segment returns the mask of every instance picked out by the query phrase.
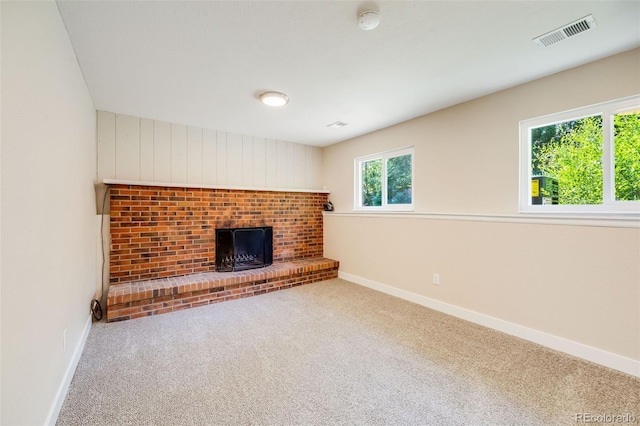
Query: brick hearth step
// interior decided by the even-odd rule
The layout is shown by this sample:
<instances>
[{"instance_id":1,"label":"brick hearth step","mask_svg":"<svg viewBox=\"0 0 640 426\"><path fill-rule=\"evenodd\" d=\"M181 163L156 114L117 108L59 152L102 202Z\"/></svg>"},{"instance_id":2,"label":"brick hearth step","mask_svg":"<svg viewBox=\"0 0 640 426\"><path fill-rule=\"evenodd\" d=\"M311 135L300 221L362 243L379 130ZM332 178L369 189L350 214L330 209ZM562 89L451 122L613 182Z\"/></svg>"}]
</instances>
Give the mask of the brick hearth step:
<instances>
[{"instance_id":1,"label":"brick hearth step","mask_svg":"<svg viewBox=\"0 0 640 426\"><path fill-rule=\"evenodd\" d=\"M237 272L211 272L110 285L107 301L107 322L126 320L164 313L252 296L305 284L336 278L338 274L339 262L335 260L324 258L307 259L275 263L267 267Z\"/></svg>"}]
</instances>

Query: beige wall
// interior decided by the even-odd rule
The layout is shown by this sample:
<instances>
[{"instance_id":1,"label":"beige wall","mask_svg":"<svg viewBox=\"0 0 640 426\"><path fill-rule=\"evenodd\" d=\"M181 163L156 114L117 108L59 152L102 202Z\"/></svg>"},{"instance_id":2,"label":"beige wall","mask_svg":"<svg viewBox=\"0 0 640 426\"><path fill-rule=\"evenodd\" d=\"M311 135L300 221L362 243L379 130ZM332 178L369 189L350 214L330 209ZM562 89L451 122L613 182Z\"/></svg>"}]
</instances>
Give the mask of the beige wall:
<instances>
[{"instance_id":1,"label":"beige wall","mask_svg":"<svg viewBox=\"0 0 640 426\"><path fill-rule=\"evenodd\" d=\"M321 148L283 141L254 137L107 112L98 111L98 178L163 183L228 186L247 188L275 188L320 189Z\"/></svg>"},{"instance_id":2,"label":"beige wall","mask_svg":"<svg viewBox=\"0 0 640 426\"><path fill-rule=\"evenodd\" d=\"M415 211L435 213L483 213L516 214L518 209L519 135L519 121L583 106L640 93L640 48L626 53L446 109L354 139L327 147L323 151L323 163L322 184L332 191L331 199L338 211L351 211L353 207L353 162L355 157L407 146L415 146L416 169L415 174Z\"/></svg>"},{"instance_id":3,"label":"beige wall","mask_svg":"<svg viewBox=\"0 0 640 426\"><path fill-rule=\"evenodd\" d=\"M430 298L633 360L640 360L640 232L637 221L629 227L619 227L617 222L600 221L596 226L580 226L573 222L518 219L519 121L525 119L640 93L640 49L631 51L421 117L365 136L327 147L323 151L323 183L330 191L337 214L325 214L325 255L340 261L342 272ZM399 215L353 215L354 157L411 145L415 146L415 203L417 215L410 219ZM433 272L441 275L441 286L430 284ZM475 219L472 215L489 216Z\"/></svg>"},{"instance_id":4,"label":"beige wall","mask_svg":"<svg viewBox=\"0 0 640 426\"><path fill-rule=\"evenodd\" d=\"M55 2L1 2L2 60L2 155L1 159L2 235L1 383L2 393L0 423L4 425L40 425L54 418L56 404L61 400L59 394L81 347L82 337L90 320L89 307L95 291L96 275L96 207L94 195L94 182L96 174L96 114ZM63 331L67 330L66 351L63 347Z\"/></svg>"}]
</instances>

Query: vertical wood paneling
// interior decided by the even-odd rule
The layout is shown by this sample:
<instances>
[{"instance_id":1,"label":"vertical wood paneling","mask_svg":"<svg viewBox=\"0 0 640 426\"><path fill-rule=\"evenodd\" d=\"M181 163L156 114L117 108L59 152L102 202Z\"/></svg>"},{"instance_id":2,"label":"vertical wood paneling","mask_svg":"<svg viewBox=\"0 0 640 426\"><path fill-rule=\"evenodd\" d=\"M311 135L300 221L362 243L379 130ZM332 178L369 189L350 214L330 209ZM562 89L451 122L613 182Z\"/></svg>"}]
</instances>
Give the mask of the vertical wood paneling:
<instances>
[{"instance_id":1,"label":"vertical wood paneling","mask_svg":"<svg viewBox=\"0 0 640 426\"><path fill-rule=\"evenodd\" d=\"M187 182L190 184L203 184L203 152L202 129L200 128L189 126L187 129Z\"/></svg>"},{"instance_id":2,"label":"vertical wood paneling","mask_svg":"<svg viewBox=\"0 0 640 426\"><path fill-rule=\"evenodd\" d=\"M309 182L307 184L309 188L314 188L316 189L323 188L322 174L323 150L318 147L314 147L315 153L314 160L314 166L313 179Z\"/></svg>"},{"instance_id":3,"label":"vertical wood paneling","mask_svg":"<svg viewBox=\"0 0 640 426\"><path fill-rule=\"evenodd\" d=\"M293 188L305 188L306 172L305 174L306 166L306 149L305 145L299 144L294 144L294 179Z\"/></svg>"},{"instance_id":4,"label":"vertical wood paneling","mask_svg":"<svg viewBox=\"0 0 640 426\"><path fill-rule=\"evenodd\" d=\"M118 114L116 116L116 179L131 180L140 180L140 118Z\"/></svg>"},{"instance_id":5,"label":"vertical wood paneling","mask_svg":"<svg viewBox=\"0 0 640 426\"><path fill-rule=\"evenodd\" d=\"M253 138L253 183L255 187L267 187L266 181L265 148L265 139L259 138Z\"/></svg>"},{"instance_id":6,"label":"vertical wood paneling","mask_svg":"<svg viewBox=\"0 0 640 426\"><path fill-rule=\"evenodd\" d=\"M241 186L243 177L243 158L242 153L243 145L242 136L238 134L227 133L227 184L233 186Z\"/></svg>"},{"instance_id":7,"label":"vertical wood paneling","mask_svg":"<svg viewBox=\"0 0 640 426\"><path fill-rule=\"evenodd\" d=\"M314 179L312 182L312 188L319 189L324 187L323 166L324 156L324 150L320 148L316 148L315 165Z\"/></svg>"},{"instance_id":8,"label":"vertical wood paneling","mask_svg":"<svg viewBox=\"0 0 640 426\"><path fill-rule=\"evenodd\" d=\"M115 114L110 112L98 111L97 116L97 152L98 158L97 171L99 180L116 178L116 153Z\"/></svg>"},{"instance_id":9,"label":"vertical wood paneling","mask_svg":"<svg viewBox=\"0 0 640 426\"><path fill-rule=\"evenodd\" d=\"M258 138L212 130L106 112L97 111L98 178L164 183L169 182L175 183L267 188L320 188L322 184L320 177L322 154L321 148L296 143Z\"/></svg>"},{"instance_id":10,"label":"vertical wood paneling","mask_svg":"<svg viewBox=\"0 0 640 426\"><path fill-rule=\"evenodd\" d=\"M265 169L266 181L265 186L271 188L278 188L277 175L277 143L275 140L271 140L267 139L265 142Z\"/></svg>"},{"instance_id":11,"label":"vertical wood paneling","mask_svg":"<svg viewBox=\"0 0 640 426\"><path fill-rule=\"evenodd\" d=\"M154 125L153 120L145 119L141 119L140 126L140 179L143 181L154 181Z\"/></svg>"},{"instance_id":12,"label":"vertical wood paneling","mask_svg":"<svg viewBox=\"0 0 640 426\"><path fill-rule=\"evenodd\" d=\"M295 144L290 142L286 142L286 188L293 188L295 185Z\"/></svg>"},{"instance_id":13,"label":"vertical wood paneling","mask_svg":"<svg viewBox=\"0 0 640 426\"><path fill-rule=\"evenodd\" d=\"M287 188L287 143L284 141L277 141L277 187L282 188Z\"/></svg>"},{"instance_id":14,"label":"vertical wood paneling","mask_svg":"<svg viewBox=\"0 0 640 426\"><path fill-rule=\"evenodd\" d=\"M217 182L217 176L216 172L217 168L217 149L216 134L215 130L205 129L203 131L203 148L202 152L203 156L202 160L203 168L203 184L208 185L215 185Z\"/></svg>"},{"instance_id":15,"label":"vertical wood paneling","mask_svg":"<svg viewBox=\"0 0 640 426\"><path fill-rule=\"evenodd\" d=\"M187 183L187 126L171 123L171 183Z\"/></svg>"},{"instance_id":16,"label":"vertical wood paneling","mask_svg":"<svg viewBox=\"0 0 640 426\"><path fill-rule=\"evenodd\" d=\"M305 188L309 188L313 187L315 176L316 171L315 166L315 160L317 149L316 147L305 145L306 154L305 161Z\"/></svg>"},{"instance_id":17,"label":"vertical wood paneling","mask_svg":"<svg viewBox=\"0 0 640 426\"><path fill-rule=\"evenodd\" d=\"M154 181L159 182L171 182L171 126L169 122L154 121Z\"/></svg>"},{"instance_id":18,"label":"vertical wood paneling","mask_svg":"<svg viewBox=\"0 0 640 426\"><path fill-rule=\"evenodd\" d=\"M243 172L242 181L242 185L246 187L254 187L253 176L253 138L249 136L242 136L242 174Z\"/></svg>"},{"instance_id":19,"label":"vertical wood paneling","mask_svg":"<svg viewBox=\"0 0 640 426\"><path fill-rule=\"evenodd\" d=\"M218 131L216 134L217 154L217 168L217 185L227 185L227 133Z\"/></svg>"}]
</instances>

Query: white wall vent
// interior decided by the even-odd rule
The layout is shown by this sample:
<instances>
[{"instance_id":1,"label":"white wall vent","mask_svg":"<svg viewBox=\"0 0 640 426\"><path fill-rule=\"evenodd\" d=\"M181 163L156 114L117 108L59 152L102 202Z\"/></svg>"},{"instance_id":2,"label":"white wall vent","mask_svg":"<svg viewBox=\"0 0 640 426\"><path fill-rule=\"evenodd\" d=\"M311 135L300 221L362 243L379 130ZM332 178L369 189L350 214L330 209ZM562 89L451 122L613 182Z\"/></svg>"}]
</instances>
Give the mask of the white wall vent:
<instances>
[{"instance_id":1,"label":"white wall vent","mask_svg":"<svg viewBox=\"0 0 640 426\"><path fill-rule=\"evenodd\" d=\"M568 38L597 27L597 23L591 14L580 19L547 33L533 39L533 42L538 45L547 46L559 42Z\"/></svg>"},{"instance_id":2,"label":"white wall vent","mask_svg":"<svg viewBox=\"0 0 640 426\"><path fill-rule=\"evenodd\" d=\"M348 123L340 121L338 121L331 124L327 125L327 127L336 128L338 128L343 127L348 125Z\"/></svg>"}]
</instances>

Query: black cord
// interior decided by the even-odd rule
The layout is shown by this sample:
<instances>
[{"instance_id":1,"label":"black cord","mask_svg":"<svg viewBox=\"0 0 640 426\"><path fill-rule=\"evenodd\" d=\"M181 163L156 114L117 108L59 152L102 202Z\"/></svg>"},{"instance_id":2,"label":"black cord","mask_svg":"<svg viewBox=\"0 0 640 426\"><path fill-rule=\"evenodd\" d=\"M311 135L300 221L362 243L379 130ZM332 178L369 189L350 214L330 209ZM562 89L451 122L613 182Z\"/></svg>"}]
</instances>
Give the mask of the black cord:
<instances>
[{"instance_id":1,"label":"black cord","mask_svg":"<svg viewBox=\"0 0 640 426\"><path fill-rule=\"evenodd\" d=\"M101 241L102 262L102 266L101 270L102 272L101 279L101 289L100 300L102 300L104 293L104 276L106 260L105 256L104 243L104 213L106 202L106 200L110 190L111 185L107 185L103 199L102 207L101 212L101 225L100 229L101 235L100 241ZM99 299L93 299L91 302L91 310L93 317L96 321L100 321L103 317L103 313L101 305Z\"/></svg>"},{"instance_id":2,"label":"black cord","mask_svg":"<svg viewBox=\"0 0 640 426\"><path fill-rule=\"evenodd\" d=\"M97 299L93 299L91 303L91 310L93 317L96 321L100 321L102 319L103 315L102 308L100 303Z\"/></svg>"}]
</instances>

